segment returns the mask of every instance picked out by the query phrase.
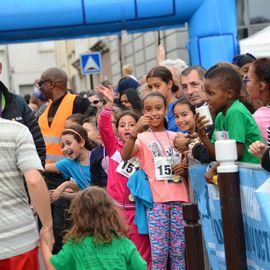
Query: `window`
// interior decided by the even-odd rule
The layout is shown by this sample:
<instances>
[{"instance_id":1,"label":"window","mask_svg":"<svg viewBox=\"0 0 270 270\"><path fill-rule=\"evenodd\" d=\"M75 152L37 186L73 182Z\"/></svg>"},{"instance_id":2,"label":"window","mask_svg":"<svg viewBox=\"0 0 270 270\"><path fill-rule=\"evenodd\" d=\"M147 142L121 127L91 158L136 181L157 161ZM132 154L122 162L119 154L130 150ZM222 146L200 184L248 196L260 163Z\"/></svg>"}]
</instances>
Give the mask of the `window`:
<instances>
[{"instance_id":1,"label":"window","mask_svg":"<svg viewBox=\"0 0 270 270\"><path fill-rule=\"evenodd\" d=\"M269 13L270 7L270 1L268 0L248 0L249 2L249 9L250 19L250 23L253 24L265 23L270 22L270 11Z\"/></svg>"}]
</instances>

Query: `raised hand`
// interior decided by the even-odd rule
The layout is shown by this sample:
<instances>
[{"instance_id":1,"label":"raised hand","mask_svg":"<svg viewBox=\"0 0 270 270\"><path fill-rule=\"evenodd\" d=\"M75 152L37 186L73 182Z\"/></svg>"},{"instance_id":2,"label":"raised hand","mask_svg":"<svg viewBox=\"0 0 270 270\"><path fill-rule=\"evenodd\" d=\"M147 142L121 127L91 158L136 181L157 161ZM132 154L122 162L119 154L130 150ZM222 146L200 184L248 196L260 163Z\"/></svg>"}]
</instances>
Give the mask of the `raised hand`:
<instances>
[{"instance_id":1,"label":"raised hand","mask_svg":"<svg viewBox=\"0 0 270 270\"><path fill-rule=\"evenodd\" d=\"M112 88L108 88L101 85L99 85L96 87L96 91L102 95L106 100L107 101L111 103L115 102L114 101L115 95Z\"/></svg>"}]
</instances>

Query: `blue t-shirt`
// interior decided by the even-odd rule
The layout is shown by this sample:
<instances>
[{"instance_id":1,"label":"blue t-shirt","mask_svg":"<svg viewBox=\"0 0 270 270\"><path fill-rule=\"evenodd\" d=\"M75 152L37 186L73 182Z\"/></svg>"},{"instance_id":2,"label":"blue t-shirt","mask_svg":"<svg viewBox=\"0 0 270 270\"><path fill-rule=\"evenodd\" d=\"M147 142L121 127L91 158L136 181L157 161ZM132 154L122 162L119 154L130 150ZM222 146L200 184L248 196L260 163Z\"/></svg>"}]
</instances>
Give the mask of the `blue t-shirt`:
<instances>
[{"instance_id":1,"label":"blue t-shirt","mask_svg":"<svg viewBox=\"0 0 270 270\"><path fill-rule=\"evenodd\" d=\"M79 187L81 189L83 189L91 185L90 169L90 165L83 165L78 162L78 160L73 160L69 158L67 158L60 161L55 164L57 168L66 180L67 179L71 177L72 177Z\"/></svg>"}]
</instances>

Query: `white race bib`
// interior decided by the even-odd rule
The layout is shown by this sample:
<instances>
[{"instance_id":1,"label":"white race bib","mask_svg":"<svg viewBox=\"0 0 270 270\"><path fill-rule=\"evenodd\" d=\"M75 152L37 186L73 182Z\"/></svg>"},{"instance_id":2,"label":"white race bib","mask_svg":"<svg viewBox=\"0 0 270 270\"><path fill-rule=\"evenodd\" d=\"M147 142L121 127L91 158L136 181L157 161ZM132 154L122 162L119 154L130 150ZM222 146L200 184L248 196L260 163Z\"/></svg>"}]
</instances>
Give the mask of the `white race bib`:
<instances>
[{"instance_id":1,"label":"white race bib","mask_svg":"<svg viewBox=\"0 0 270 270\"><path fill-rule=\"evenodd\" d=\"M155 176L157 181L171 180L173 175L172 172L172 166L174 159L171 157L154 157L155 172Z\"/></svg>"},{"instance_id":2,"label":"white race bib","mask_svg":"<svg viewBox=\"0 0 270 270\"><path fill-rule=\"evenodd\" d=\"M123 161L120 163L119 164L116 170L119 173L124 176L128 178L133 174L139 169L140 169L140 165L138 160L137 158L133 158L127 161Z\"/></svg>"}]
</instances>

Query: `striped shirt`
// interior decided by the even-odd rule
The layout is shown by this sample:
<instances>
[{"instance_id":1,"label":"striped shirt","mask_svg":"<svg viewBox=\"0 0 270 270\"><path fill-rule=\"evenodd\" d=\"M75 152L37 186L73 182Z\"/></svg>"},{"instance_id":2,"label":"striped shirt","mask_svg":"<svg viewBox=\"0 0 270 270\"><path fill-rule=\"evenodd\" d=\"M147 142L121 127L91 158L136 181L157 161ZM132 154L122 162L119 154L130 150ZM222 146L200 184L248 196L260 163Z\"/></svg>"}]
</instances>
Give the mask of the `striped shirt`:
<instances>
[{"instance_id":1,"label":"striped shirt","mask_svg":"<svg viewBox=\"0 0 270 270\"><path fill-rule=\"evenodd\" d=\"M38 235L35 220L31 209L28 203L28 199L24 185L24 181L22 176L24 172L33 169L43 170L41 163L36 151L32 136L27 127L17 122L6 120L0 118L0 205L0 259L9 258L26 252L36 247L37 245Z\"/></svg>"}]
</instances>

